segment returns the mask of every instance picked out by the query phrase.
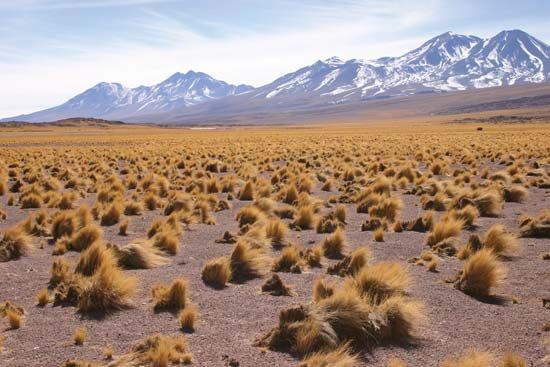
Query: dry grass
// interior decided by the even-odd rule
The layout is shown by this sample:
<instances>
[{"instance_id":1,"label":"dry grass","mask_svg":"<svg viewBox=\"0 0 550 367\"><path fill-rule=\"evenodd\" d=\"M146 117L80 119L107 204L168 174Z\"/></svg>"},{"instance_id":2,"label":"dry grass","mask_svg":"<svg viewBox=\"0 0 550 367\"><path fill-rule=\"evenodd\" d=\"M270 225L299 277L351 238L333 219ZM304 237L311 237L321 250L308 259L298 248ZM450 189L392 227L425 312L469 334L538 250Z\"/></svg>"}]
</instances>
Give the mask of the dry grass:
<instances>
[{"instance_id":1,"label":"dry grass","mask_svg":"<svg viewBox=\"0 0 550 367\"><path fill-rule=\"evenodd\" d=\"M129 299L135 292L135 287L136 279L126 275L117 267L106 263L101 265L94 275L90 278L85 280L80 295L78 303L78 310L83 313L90 313L94 312L105 313L124 309L130 307Z\"/></svg>"},{"instance_id":2,"label":"dry grass","mask_svg":"<svg viewBox=\"0 0 550 367\"><path fill-rule=\"evenodd\" d=\"M148 241L139 241L122 246L112 246L111 248L118 261L118 264L123 267L129 269L150 269L167 264L170 261L164 256L162 251L156 247L152 246Z\"/></svg>"},{"instance_id":3,"label":"dry grass","mask_svg":"<svg viewBox=\"0 0 550 367\"><path fill-rule=\"evenodd\" d=\"M487 352L475 350L468 350L461 356L447 359L442 363L441 367L490 367L492 364L493 358L491 354Z\"/></svg>"},{"instance_id":4,"label":"dry grass","mask_svg":"<svg viewBox=\"0 0 550 367\"><path fill-rule=\"evenodd\" d=\"M86 328L82 327L78 327L74 332L73 336L73 340L75 345L79 346L83 346L87 336L87 332Z\"/></svg>"},{"instance_id":5,"label":"dry grass","mask_svg":"<svg viewBox=\"0 0 550 367\"><path fill-rule=\"evenodd\" d=\"M180 325L183 330L192 332L195 331L195 327L198 317L198 310L197 306L193 305L188 305L179 313L178 318Z\"/></svg>"},{"instance_id":6,"label":"dry grass","mask_svg":"<svg viewBox=\"0 0 550 367\"><path fill-rule=\"evenodd\" d=\"M335 259L339 259L343 257L343 252L345 248L345 234L343 230L340 229L335 232L329 236L324 239L321 245L324 255L328 258Z\"/></svg>"},{"instance_id":7,"label":"dry grass","mask_svg":"<svg viewBox=\"0 0 550 367\"><path fill-rule=\"evenodd\" d=\"M241 239L234 246L229 258L229 264L231 271L231 280L237 282L245 281L252 278L259 277L266 271L267 260L262 249L254 248L247 240Z\"/></svg>"},{"instance_id":8,"label":"dry grass","mask_svg":"<svg viewBox=\"0 0 550 367\"><path fill-rule=\"evenodd\" d=\"M223 257L218 258L212 259L207 262L202 269L201 274L201 278L206 284L211 286L215 288L223 288L231 278L231 270L229 258Z\"/></svg>"},{"instance_id":9,"label":"dry grass","mask_svg":"<svg viewBox=\"0 0 550 367\"><path fill-rule=\"evenodd\" d=\"M302 262L301 255L301 251L296 245L291 245L284 248L279 258L274 261L272 267L272 271L277 272L291 272L296 266L300 266Z\"/></svg>"},{"instance_id":10,"label":"dry grass","mask_svg":"<svg viewBox=\"0 0 550 367\"><path fill-rule=\"evenodd\" d=\"M374 241L379 242L384 242L384 234L385 232L383 227L380 227L373 231L373 237Z\"/></svg>"},{"instance_id":11,"label":"dry grass","mask_svg":"<svg viewBox=\"0 0 550 367\"><path fill-rule=\"evenodd\" d=\"M183 278L179 278L172 281L171 285L155 285L151 290L154 303L154 307L156 311L167 310L178 311L184 309L188 301L188 284L187 280Z\"/></svg>"},{"instance_id":12,"label":"dry grass","mask_svg":"<svg viewBox=\"0 0 550 367\"><path fill-rule=\"evenodd\" d=\"M466 293L476 297L485 297L490 295L493 288L497 287L502 281L505 275L505 269L491 250L487 249L482 249L469 258L464 265L462 273L456 284L456 287Z\"/></svg>"},{"instance_id":13,"label":"dry grass","mask_svg":"<svg viewBox=\"0 0 550 367\"><path fill-rule=\"evenodd\" d=\"M434 225L434 227L427 238L426 243L428 246L433 247L442 241L449 238L454 237L459 235L462 230L464 223L462 220L458 220L451 217L443 217L438 223Z\"/></svg>"},{"instance_id":14,"label":"dry grass","mask_svg":"<svg viewBox=\"0 0 550 367\"><path fill-rule=\"evenodd\" d=\"M27 256L33 252L33 247L31 238L19 227L13 227L4 231L0 240L0 262L4 262L18 259L23 256Z\"/></svg>"},{"instance_id":15,"label":"dry grass","mask_svg":"<svg viewBox=\"0 0 550 367\"><path fill-rule=\"evenodd\" d=\"M492 250L496 254L502 256L508 256L513 254L519 249L519 244L516 236L506 231L505 227L499 224L495 224L486 232L484 236L482 241L483 247Z\"/></svg>"},{"instance_id":16,"label":"dry grass","mask_svg":"<svg viewBox=\"0 0 550 367\"><path fill-rule=\"evenodd\" d=\"M359 365L359 359L356 355L351 353L347 345L344 345L333 350L314 353L307 356L302 363L299 364L299 367L323 367L321 366L330 367L353 367Z\"/></svg>"},{"instance_id":17,"label":"dry grass","mask_svg":"<svg viewBox=\"0 0 550 367\"><path fill-rule=\"evenodd\" d=\"M52 299L47 288L45 288L38 292L37 296L36 297L38 306L43 307L52 301Z\"/></svg>"}]
</instances>

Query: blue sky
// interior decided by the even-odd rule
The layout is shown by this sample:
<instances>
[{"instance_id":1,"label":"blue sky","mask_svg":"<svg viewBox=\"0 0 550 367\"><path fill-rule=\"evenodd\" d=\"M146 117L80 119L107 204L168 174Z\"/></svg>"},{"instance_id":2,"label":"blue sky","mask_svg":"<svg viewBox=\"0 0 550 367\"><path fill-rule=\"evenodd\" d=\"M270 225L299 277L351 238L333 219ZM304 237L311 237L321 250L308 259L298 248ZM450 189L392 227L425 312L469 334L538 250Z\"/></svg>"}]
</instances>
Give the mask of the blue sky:
<instances>
[{"instance_id":1,"label":"blue sky","mask_svg":"<svg viewBox=\"0 0 550 367\"><path fill-rule=\"evenodd\" d=\"M0 117L32 112L59 104L101 81L119 82L129 87L153 84L162 80L177 71L203 71L228 82L262 85L283 74L325 58L336 55L345 59L354 58L370 59L385 56L396 56L416 47L428 39L445 31L489 37L504 29L521 29L550 44L550 0L483 0L338 0L332 1L310 0L293 1L285 0L235 0L229 1L193 0L0 0Z\"/></svg>"}]
</instances>

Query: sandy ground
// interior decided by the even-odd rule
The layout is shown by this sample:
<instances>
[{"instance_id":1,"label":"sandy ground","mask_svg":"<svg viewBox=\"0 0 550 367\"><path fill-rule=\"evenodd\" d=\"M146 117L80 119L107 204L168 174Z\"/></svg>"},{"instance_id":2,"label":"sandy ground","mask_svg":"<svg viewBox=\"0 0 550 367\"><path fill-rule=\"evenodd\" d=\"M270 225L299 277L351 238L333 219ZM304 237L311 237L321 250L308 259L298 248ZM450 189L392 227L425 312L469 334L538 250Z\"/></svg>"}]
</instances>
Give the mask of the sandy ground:
<instances>
[{"instance_id":1,"label":"sandy ground","mask_svg":"<svg viewBox=\"0 0 550 367\"><path fill-rule=\"evenodd\" d=\"M186 335L196 366L226 366L228 356L237 360L241 366L296 366L299 362L287 354L269 351L263 354L253 343L254 339L261 336L277 323L279 310L289 306L310 301L313 281L325 273L326 265L334 261L324 260L324 267L299 274L280 273L281 278L297 292L295 297L276 297L260 293L260 287L265 279L256 279L240 285L230 285L221 291L204 286L200 276L201 267L210 258L229 254L232 245L213 242L227 230L237 232L236 211L247 203L234 200L232 210L214 213L218 225L194 225L182 236L180 251L168 265L149 270L127 271L139 279L132 309L112 314L101 320L83 318L74 308L48 305L43 308L36 306L35 295L48 284L52 246L36 250L32 256L0 264L0 301L11 300L25 308L26 314L24 326L17 330L7 330L4 322L0 331L5 337L4 345L0 350L0 366L57 366L69 358L101 360L103 347L113 345L116 355L126 352L131 344L145 336L158 332L177 335L182 333L177 320L171 313L154 313L150 293L151 286L158 282L168 282L177 277L187 277L191 287L190 300L200 308L200 320L195 332ZM360 225L368 215L355 213L354 207L348 206L349 219L346 228L348 250L367 245L373 253L373 261L396 260L403 262L409 269L413 280L410 295L424 303L427 317L418 333L419 338L415 346L381 346L365 356L364 365L381 366L392 356L400 357L410 366L436 366L448 355L472 347L490 350L500 355L510 350L524 356L535 366L543 366L542 358L550 353L544 342L543 324L550 319L550 310L542 307L542 297L550 297L550 261L541 260L541 253L550 251L550 241L546 239L521 239L522 248L518 255L505 263L508 273L505 283L495 292L505 300L502 304L483 303L462 293L442 280L456 274L463 264L455 258L441 258L437 273L428 272L425 267L410 264L406 261L425 249L424 241L426 234L413 232L387 233L383 243L374 243L371 232L361 232ZM542 208L550 208L550 194L548 190L530 189L530 199L523 204L507 203L500 218L478 218L475 233L482 233L495 223L501 223L511 230L517 231L519 213L538 214ZM160 211L146 212L140 217L132 217L128 238L117 235L118 226L104 227L106 241L125 245L132 239L143 238L152 220L160 215ZM25 218L29 211L6 205L7 196L0 198L1 207L7 208L8 219L0 222L0 229L5 229ZM416 196L401 195L405 205L401 219L414 219L423 212ZM312 231L290 232L290 238L308 247L318 244L325 236ZM72 333L79 326L87 327L88 337L84 346L73 346ZM76 261L78 253L67 253L68 257ZM315 191L315 195L326 198L326 193ZM465 240L471 234L465 230L462 235ZM512 303L513 296L519 303Z\"/></svg>"}]
</instances>

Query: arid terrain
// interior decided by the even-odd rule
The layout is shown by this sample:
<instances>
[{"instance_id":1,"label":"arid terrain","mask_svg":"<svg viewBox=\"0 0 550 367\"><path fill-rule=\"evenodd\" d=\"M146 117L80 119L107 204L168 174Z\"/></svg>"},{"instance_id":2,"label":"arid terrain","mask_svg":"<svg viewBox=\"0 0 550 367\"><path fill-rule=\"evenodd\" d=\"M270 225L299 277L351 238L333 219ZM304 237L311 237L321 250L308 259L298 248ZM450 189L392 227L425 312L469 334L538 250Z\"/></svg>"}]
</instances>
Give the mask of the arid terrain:
<instances>
[{"instance_id":1,"label":"arid terrain","mask_svg":"<svg viewBox=\"0 0 550 367\"><path fill-rule=\"evenodd\" d=\"M488 123L494 114L464 115L382 123L200 130L115 124L11 125L0 128L0 366L165 366L189 364L196 366L374 366L513 367L550 365L550 125L537 119L519 124Z\"/></svg>"}]
</instances>

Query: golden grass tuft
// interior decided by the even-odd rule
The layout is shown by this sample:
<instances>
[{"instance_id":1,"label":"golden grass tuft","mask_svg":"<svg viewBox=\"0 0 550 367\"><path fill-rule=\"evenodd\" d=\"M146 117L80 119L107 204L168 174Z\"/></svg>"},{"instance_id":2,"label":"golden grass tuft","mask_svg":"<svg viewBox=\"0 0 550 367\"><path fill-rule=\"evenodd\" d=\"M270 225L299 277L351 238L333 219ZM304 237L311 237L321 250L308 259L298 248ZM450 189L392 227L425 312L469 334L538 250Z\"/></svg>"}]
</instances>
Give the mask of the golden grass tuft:
<instances>
[{"instance_id":1,"label":"golden grass tuft","mask_svg":"<svg viewBox=\"0 0 550 367\"><path fill-rule=\"evenodd\" d=\"M118 261L118 264L123 267L129 269L150 269L167 264L170 261L164 256L162 251L156 247L152 246L149 242L144 241L139 242L139 241L122 246L112 246L111 248Z\"/></svg>"},{"instance_id":2,"label":"golden grass tuft","mask_svg":"<svg viewBox=\"0 0 550 367\"><path fill-rule=\"evenodd\" d=\"M78 228L84 226L79 223L76 215L72 212L59 212L54 215L52 219L51 229L51 233L55 241L56 240L64 236L71 236Z\"/></svg>"},{"instance_id":3,"label":"golden grass tuft","mask_svg":"<svg viewBox=\"0 0 550 367\"><path fill-rule=\"evenodd\" d=\"M321 245L324 255L328 258L335 259L339 259L343 257L343 253L345 246L345 232L341 229L335 230L335 232L324 239Z\"/></svg>"},{"instance_id":4,"label":"golden grass tuft","mask_svg":"<svg viewBox=\"0 0 550 367\"><path fill-rule=\"evenodd\" d=\"M23 320L23 315L15 310L9 309L6 312L6 316L8 320L8 323L11 329L18 329L22 326Z\"/></svg>"},{"instance_id":5,"label":"golden grass tuft","mask_svg":"<svg viewBox=\"0 0 550 367\"><path fill-rule=\"evenodd\" d=\"M34 249L31 238L18 226L7 229L2 235L0 242L0 262L5 262L18 259L23 256L27 256L32 253Z\"/></svg>"},{"instance_id":6,"label":"golden grass tuft","mask_svg":"<svg viewBox=\"0 0 550 367\"><path fill-rule=\"evenodd\" d=\"M491 226L484 236L482 240L483 247L492 250L496 255L503 256L508 256L516 252L519 247L519 243L515 235L511 233L507 232L504 226L500 224L496 224Z\"/></svg>"},{"instance_id":7,"label":"golden grass tuft","mask_svg":"<svg viewBox=\"0 0 550 367\"><path fill-rule=\"evenodd\" d=\"M291 272L293 268L297 265L299 266L302 262L300 249L295 245L291 245L284 248L279 258L274 261L272 267L272 271L277 272Z\"/></svg>"},{"instance_id":8,"label":"golden grass tuft","mask_svg":"<svg viewBox=\"0 0 550 367\"><path fill-rule=\"evenodd\" d=\"M266 269L266 262L267 260L262 249L254 248L246 239L240 239L234 246L229 259L229 264L231 271L231 281L240 282L253 278L260 277Z\"/></svg>"},{"instance_id":9,"label":"golden grass tuft","mask_svg":"<svg viewBox=\"0 0 550 367\"><path fill-rule=\"evenodd\" d=\"M406 367L406 364L401 360L395 357L393 357L386 363L385 367Z\"/></svg>"},{"instance_id":10,"label":"golden grass tuft","mask_svg":"<svg viewBox=\"0 0 550 367\"><path fill-rule=\"evenodd\" d=\"M155 305L154 307L156 311L163 310L167 310L178 311L184 309L188 301L188 283L186 279L183 278L179 278L172 281L171 285L155 285L152 289L152 295Z\"/></svg>"},{"instance_id":11,"label":"golden grass tuft","mask_svg":"<svg viewBox=\"0 0 550 367\"><path fill-rule=\"evenodd\" d=\"M316 221L316 216L315 216L313 207L310 205L302 206L298 211L293 222L292 221L291 227L297 229L301 230L305 230L312 229Z\"/></svg>"},{"instance_id":12,"label":"golden grass tuft","mask_svg":"<svg viewBox=\"0 0 550 367\"><path fill-rule=\"evenodd\" d=\"M166 230L156 233L151 239L152 245L171 255L177 254L179 249L179 237L176 231L170 230Z\"/></svg>"},{"instance_id":13,"label":"golden grass tuft","mask_svg":"<svg viewBox=\"0 0 550 367\"><path fill-rule=\"evenodd\" d=\"M500 367L528 367L529 365L527 361L522 357L521 357L510 352L505 354L501 362Z\"/></svg>"},{"instance_id":14,"label":"golden grass tuft","mask_svg":"<svg viewBox=\"0 0 550 367\"><path fill-rule=\"evenodd\" d=\"M408 273L404 267L398 262L380 262L370 266L364 267L352 278L346 279L346 286L350 289L357 289L363 295L371 299L373 303L378 303L387 298L394 296L399 296L404 294L405 290L410 284L410 278Z\"/></svg>"},{"instance_id":15,"label":"golden grass tuft","mask_svg":"<svg viewBox=\"0 0 550 367\"><path fill-rule=\"evenodd\" d=\"M317 352L309 355L305 358L303 362L299 364L299 367L356 367L359 363L359 359L356 355L351 353L348 345L343 345L333 350Z\"/></svg>"},{"instance_id":16,"label":"golden grass tuft","mask_svg":"<svg viewBox=\"0 0 550 367\"><path fill-rule=\"evenodd\" d=\"M229 259L225 257L220 257L209 260L202 269L201 273L201 277L205 284L217 289L223 288L231 278L231 269Z\"/></svg>"},{"instance_id":17,"label":"golden grass tuft","mask_svg":"<svg viewBox=\"0 0 550 367\"><path fill-rule=\"evenodd\" d=\"M93 243L85 252L84 250L81 255L78 263L75 269L75 273L84 275L88 277L94 275L99 268L103 265L110 267L115 267L117 262L111 250L100 241Z\"/></svg>"},{"instance_id":18,"label":"golden grass tuft","mask_svg":"<svg viewBox=\"0 0 550 367\"><path fill-rule=\"evenodd\" d=\"M266 236L271 239L272 245L277 246L283 246L285 237L288 231L288 227L284 222L279 219L272 219L267 223L266 228Z\"/></svg>"},{"instance_id":19,"label":"golden grass tuft","mask_svg":"<svg viewBox=\"0 0 550 367\"><path fill-rule=\"evenodd\" d=\"M475 297L485 297L490 295L493 288L497 287L502 281L505 275L505 268L498 260L495 254L490 249L482 249L469 258L464 265L462 273L455 286L460 290Z\"/></svg>"},{"instance_id":20,"label":"golden grass tuft","mask_svg":"<svg viewBox=\"0 0 550 367\"><path fill-rule=\"evenodd\" d=\"M129 298L135 293L135 278L126 276L119 268L108 263L103 263L92 277L85 280L81 290L77 308L80 313L90 313L94 312L105 313L125 309L130 307Z\"/></svg>"},{"instance_id":21,"label":"golden grass tuft","mask_svg":"<svg viewBox=\"0 0 550 367\"><path fill-rule=\"evenodd\" d=\"M76 232L70 239L68 245L68 250L78 251L78 252L82 251L86 249L93 243L101 239L103 234L100 228L94 224L88 224Z\"/></svg>"},{"instance_id":22,"label":"golden grass tuft","mask_svg":"<svg viewBox=\"0 0 550 367\"><path fill-rule=\"evenodd\" d=\"M246 182L244 186L241 190L238 195L238 199L242 201L250 201L254 200L254 187L253 183L250 180Z\"/></svg>"},{"instance_id":23,"label":"golden grass tuft","mask_svg":"<svg viewBox=\"0 0 550 367\"><path fill-rule=\"evenodd\" d=\"M52 299L47 288L45 288L38 292L37 296L36 297L38 306L43 307L52 301Z\"/></svg>"},{"instance_id":24,"label":"golden grass tuft","mask_svg":"<svg viewBox=\"0 0 550 367\"><path fill-rule=\"evenodd\" d=\"M384 234L385 232L383 227L379 227L373 231L373 237L374 241L379 242L384 242Z\"/></svg>"},{"instance_id":25,"label":"golden grass tuft","mask_svg":"<svg viewBox=\"0 0 550 367\"><path fill-rule=\"evenodd\" d=\"M180 312L178 318L181 327L184 331L188 331L192 332L195 331L195 327L198 317L198 310L197 306L193 305L189 305Z\"/></svg>"},{"instance_id":26,"label":"golden grass tuft","mask_svg":"<svg viewBox=\"0 0 550 367\"><path fill-rule=\"evenodd\" d=\"M83 345L85 341L87 336L87 332L86 328L82 327L76 328L73 334L73 338L74 344L78 346L82 346Z\"/></svg>"},{"instance_id":27,"label":"golden grass tuft","mask_svg":"<svg viewBox=\"0 0 550 367\"><path fill-rule=\"evenodd\" d=\"M313 288L313 295L312 297L314 302L318 302L323 299L330 297L334 294L335 287L327 282L324 278L320 278L315 281Z\"/></svg>"},{"instance_id":28,"label":"golden grass tuft","mask_svg":"<svg viewBox=\"0 0 550 367\"><path fill-rule=\"evenodd\" d=\"M462 220L457 220L450 216L446 216L441 219L437 224L435 224L432 230L428 236L426 242L428 246L432 247L436 246L440 242L449 238L458 236L462 230L464 223Z\"/></svg>"},{"instance_id":29,"label":"golden grass tuft","mask_svg":"<svg viewBox=\"0 0 550 367\"><path fill-rule=\"evenodd\" d=\"M101 215L101 219L100 222L102 226L112 226L118 223L119 223L123 210L123 208L121 204L117 202L113 202L109 207L106 212L105 212Z\"/></svg>"}]
</instances>

